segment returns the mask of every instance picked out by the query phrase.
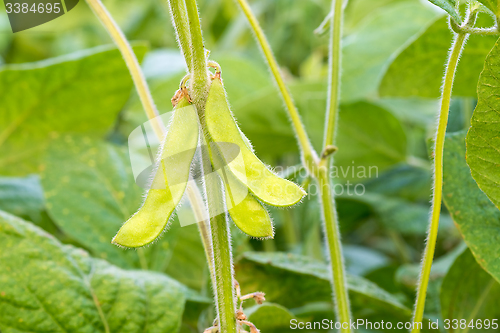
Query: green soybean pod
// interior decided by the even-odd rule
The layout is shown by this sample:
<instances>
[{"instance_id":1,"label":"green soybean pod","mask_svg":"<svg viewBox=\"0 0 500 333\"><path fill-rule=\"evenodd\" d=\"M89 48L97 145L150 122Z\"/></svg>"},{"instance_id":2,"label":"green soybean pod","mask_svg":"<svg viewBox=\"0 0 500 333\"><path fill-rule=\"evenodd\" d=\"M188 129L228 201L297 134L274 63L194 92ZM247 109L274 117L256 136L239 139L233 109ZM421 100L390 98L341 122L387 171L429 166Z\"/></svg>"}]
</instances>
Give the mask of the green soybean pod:
<instances>
[{"instance_id":1,"label":"green soybean pod","mask_svg":"<svg viewBox=\"0 0 500 333\"><path fill-rule=\"evenodd\" d=\"M238 228L249 236L259 238L264 238L273 237L274 234L273 229L272 220L268 212L258 200L248 191L247 187L238 180L232 173L227 170L222 170L221 174L225 188L225 194L226 204L230 217Z\"/></svg>"},{"instance_id":2,"label":"green soybean pod","mask_svg":"<svg viewBox=\"0 0 500 333\"><path fill-rule=\"evenodd\" d=\"M132 248L144 246L154 241L164 230L175 208L179 203L186 188L192 162L198 143L199 130L198 119L195 109L189 103L184 96L177 104L169 129L162 145L162 149L152 183L142 207L127 221L122 226L112 241L115 244Z\"/></svg>"},{"instance_id":3,"label":"green soybean pod","mask_svg":"<svg viewBox=\"0 0 500 333\"><path fill-rule=\"evenodd\" d=\"M222 83L217 76L212 82L209 93L205 109L205 119L207 129L212 139L216 144L221 145L220 149L222 157L227 163L230 170L239 181L246 185L255 196L265 203L274 206L284 207L293 205L301 200L306 194L304 190L297 185L285 179L280 178L267 168L252 151L243 139L237 124L230 111ZM242 159L233 159L232 152L226 153L223 143L232 143L237 145L240 149Z\"/></svg>"}]
</instances>

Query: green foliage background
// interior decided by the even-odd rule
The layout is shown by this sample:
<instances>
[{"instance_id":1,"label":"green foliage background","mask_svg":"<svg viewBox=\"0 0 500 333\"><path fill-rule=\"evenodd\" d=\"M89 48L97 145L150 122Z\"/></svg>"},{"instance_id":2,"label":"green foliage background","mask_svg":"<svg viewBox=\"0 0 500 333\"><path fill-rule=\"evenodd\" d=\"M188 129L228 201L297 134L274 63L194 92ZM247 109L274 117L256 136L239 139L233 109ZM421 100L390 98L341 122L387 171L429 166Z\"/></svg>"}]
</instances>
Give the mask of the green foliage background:
<instances>
[{"instance_id":1,"label":"green foliage background","mask_svg":"<svg viewBox=\"0 0 500 333\"><path fill-rule=\"evenodd\" d=\"M0 332L201 332L212 324L214 313L209 273L196 225L181 227L176 220L156 244L140 250L124 250L109 243L121 224L140 206L142 191L133 181L126 140L132 130L147 120L121 56L113 46L106 32L82 0L68 15L27 31L11 34L6 13L0 15ZM377 168L371 178L348 172L335 178L339 213L354 316L374 321L410 321L428 220L431 175L430 138L434 132L442 75L451 37L444 14L433 5L416 0L350 0L346 8L344 38L340 122L335 165L342 170L355 167ZM426 309L426 319L500 319L495 302L500 295L500 212L490 200L498 204L497 182L477 185L465 160L465 137L477 99L484 95L483 107L497 108L497 96L488 90L496 75L479 77L496 37L472 36L465 49L457 73L445 151L444 208ZM249 300L245 312L262 332L288 332L290 319L310 321L334 318L317 198L313 190L303 203L290 209L272 209L276 239L258 242L232 229L236 276L244 292L264 291L269 302L259 306ZM286 167L300 164L299 150L280 98L242 15L233 0L200 0L203 33L210 56L221 64L229 101L243 131L252 142L257 154L269 165ZM328 38L313 33L328 13L331 1L260 0L251 2L268 37L316 149L320 149L326 105ZM129 1L105 0L105 4L134 45L160 112L171 111L170 100L185 72L165 1ZM348 194L349 184L363 184L364 195ZM498 59L490 56L488 71L498 73ZM499 122L492 116L483 114L485 126ZM480 20L486 27L492 19L481 13ZM490 140L495 140L498 130L489 128ZM472 151L479 160L488 151ZM433 1L453 7L453 1ZM476 172L490 176L493 170L481 170Z\"/></svg>"}]
</instances>

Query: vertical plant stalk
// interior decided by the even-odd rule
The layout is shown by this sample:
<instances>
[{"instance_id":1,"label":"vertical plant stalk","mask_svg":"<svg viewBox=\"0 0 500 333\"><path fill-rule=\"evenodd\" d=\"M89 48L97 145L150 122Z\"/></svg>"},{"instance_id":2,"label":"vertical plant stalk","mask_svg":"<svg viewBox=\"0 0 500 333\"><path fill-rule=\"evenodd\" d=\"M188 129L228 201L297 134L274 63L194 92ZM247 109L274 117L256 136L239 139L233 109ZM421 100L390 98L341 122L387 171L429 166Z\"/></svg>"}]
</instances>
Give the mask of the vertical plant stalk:
<instances>
[{"instance_id":1,"label":"vertical plant stalk","mask_svg":"<svg viewBox=\"0 0 500 333\"><path fill-rule=\"evenodd\" d=\"M204 46L200 21L197 7L196 0L185 0L187 14L189 21L189 29L191 37L192 52L191 71L191 92L193 100L199 112L203 112L205 107L206 97L209 86L209 80L206 55Z\"/></svg>"},{"instance_id":2,"label":"vertical plant stalk","mask_svg":"<svg viewBox=\"0 0 500 333\"><path fill-rule=\"evenodd\" d=\"M208 151L202 148L202 157L205 180L206 196L210 218L210 228L212 240L212 253L214 272L214 285L218 319L219 333L236 333L237 329L235 313L236 307L236 301L233 276L233 263L229 225L224 212L222 186L212 167ZM191 94L201 120L204 111L208 89L210 85L207 67L207 62L197 5L195 0L185 0L191 38L192 49ZM206 131L202 127L202 132L205 137L206 148L210 149L211 140ZM210 174L216 177L206 177Z\"/></svg>"},{"instance_id":3,"label":"vertical plant stalk","mask_svg":"<svg viewBox=\"0 0 500 333\"><path fill-rule=\"evenodd\" d=\"M133 81L148 119L152 120L153 128L159 140L163 140L165 129L159 117L159 113L155 105L147 83L141 69L138 61L131 47L123 33L110 14L106 9L100 0L87 0L88 4L105 27L122 54L133 79ZM198 221L202 221L198 225L207 258L210 271L213 272L212 260L210 260L212 253L210 240L210 236L207 230L207 222L204 212L206 211L204 203L198 188L188 183L186 190L191 205Z\"/></svg>"},{"instance_id":4,"label":"vertical plant stalk","mask_svg":"<svg viewBox=\"0 0 500 333\"><path fill-rule=\"evenodd\" d=\"M331 11L332 15L330 25L329 56L329 87L327 103L327 110L325 126L324 147L335 144L340 96L341 74L341 54L342 50L341 46L342 36L343 10L343 0L332 0Z\"/></svg>"},{"instance_id":5,"label":"vertical plant stalk","mask_svg":"<svg viewBox=\"0 0 500 333\"><path fill-rule=\"evenodd\" d=\"M246 0L237 0L247 18L265 57L284 100L301 150L304 166L319 183L321 194L322 210L324 221L324 229L326 237L332 275L333 299L338 322L349 324L351 317L347 289L345 279L345 274L337 215L329 177L329 171L328 156L323 156L321 161L318 160L317 155L312 147L296 107L280 73L278 65L263 31ZM343 13L342 0L332 0L333 15L331 19L330 60L330 73L329 96L327 116L327 121L325 125L325 148L334 143L340 86L340 62ZM343 325L341 332L350 332L349 325Z\"/></svg>"},{"instance_id":6,"label":"vertical plant stalk","mask_svg":"<svg viewBox=\"0 0 500 333\"><path fill-rule=\"evenodd\" d=\"M432 204L430 222L426 247L424 252L421 270L421 274L418 288L413 320L414 323L421 323L423 318L428 285L430 275L434 256L437 238L442 199L443 173L443 160L445 136L448 120L453 83L456 70L463 47L467 39L468 34L461 32L455 36L449 56L446 68L444 79L437 132L435 137L434 156L434 168ZM420 332L419 324L413 326L412 333Z\"/></svg>"},{"instance_id":7,"label":"vertical plant stalk","mask_svg":"<svg viewBox=\"0 0 500 333\"><path fill-rule=\"evenodd\" d=\"M331 158L332 154L327 153L328 149L334 146L336 138L339 108L341 77L341 66L343 11L343 0L332 0L331 9L332 14L330 25L329 58L329 86L325 126L324 142L324 146L318 179L320 190L323 209L324 227L326 238L328 245L331 272L332 276L332 287L334 295L335 308L338 321L348 325L343 325L340 331L346 333L351 332L350 326L351 316L349 297L347 288L346 277L338 218L334 194L331 189L330 169L333 162Z\"/></svg>"},{"instance_id":8,"label":"vertical plant stalk","mask_svg":"<svg viewBox=\"0 0 500 333\"><path fill-rule=\"evenodd\" d=\"M184 0L168 0L169 6L174 28L175 29L179 47L184 56L189 73L192 71L192 48L189 28L187 24L185 24L188 20L186 7Z\"/></svg>"}]
</instances>

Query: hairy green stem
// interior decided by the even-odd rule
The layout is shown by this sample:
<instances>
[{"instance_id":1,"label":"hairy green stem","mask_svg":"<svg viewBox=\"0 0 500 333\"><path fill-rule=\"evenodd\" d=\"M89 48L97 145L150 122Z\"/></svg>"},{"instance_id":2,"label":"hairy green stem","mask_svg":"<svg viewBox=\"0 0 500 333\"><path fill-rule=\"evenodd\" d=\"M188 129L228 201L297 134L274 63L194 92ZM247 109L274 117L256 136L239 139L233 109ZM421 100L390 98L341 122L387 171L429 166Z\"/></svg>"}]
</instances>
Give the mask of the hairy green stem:
<instances>
[{"instance_id":1,"label":"hairy green stem","mask_svg":"<svg viewBox=\"0 0 500 333\"><path fill-rule=\"evenodd\" d=\"M441 101L439 119L437 131L435 138L434 155L434 174L432 204L429 231L421 269L421 274L418 288L413 320L414 324L412 331L414 333L420 332L420 324L423 318L429 278L431 271L435 250L437 238L442 199L443 171L443 162L444 144L447 125L454 78L460 55L467 39L467 33L461 33L456 35L449 56L444 78Z\"/></svg>"},{"instance_id":2,"label":"hairy green stem","mask_svg":"<svg viewBox=\"0 0 500 333\"><path fill-rule=\"evenodd\" d=\"M223 208L223 200L222 185L212 167L208 150L202 150L203 169L205 177L206 196L210 218L210 224L212 251L214 287L218 316L219 333L236 333L235 303L236 301L233 276L233 263L229 225ZM209 84L209 75L206 56L197 6L195 0L185 0L192 46L191 94L200 116L204 111ZM206 146L209 150L211 141L206 131L202 129L205 139Z\"/></svg>"},{"instance_id":3,"label":"hairy green stem","mask_svg":"<svg viewBox=\"0 0 500 333\"><path fill-rule=\"evenodd\" d=\"M304 161L305 166L310 173L314 173L318 162L317 160L317 156L311 144L299 114L288 89L284 81L280 72L279 67L264 33L246 0L237 0L244 13L248 20L258 42L267 61L268 65L277 84L285 104L294 129Z\"/></svg>"},{"instance_id":4,"label":"hairy green stem","mask_svg":"<svg viewBox=\"0 0 500 333\"><path fill-rule=\"evenodd\" d=\"M211 226L212 240L214 256L215 276L215 286L217 289L216 298L218 313L219 332L236 333L235 302L234 283L232 265L232 257L230 239L230 232L228 222L224 213L215 217L211 218L210 222ZM220 183L218 187L220 190Z\"/></svg>"},{"instance_id":5,"label":"hairy green stem","mask_svg":"<svg viewBox=\"0 0 500 333\"><path fill-rule=\"evenodd\" d=\"M185 0L186 7L189 20L189 29L191 37L192 50L191 73L191 92L194 103L198 109L199 112L203 111L209 86L209 80L207 68L207 63L205 50L203 42L202 32L197 7L196 0Z\"/></svg>"},{"instance_id":6,"label":"hairy green stem","mask_svg":"<svg viewBox=\"0 0 500 333\"><path fill-rule=\"evenodd\" d=\"M329 53L329 89L328 94L324 141L324 147L335 144L336 131L338 116L340 94L341 64L341 43L342 37L343 7L343 0L332 0L332 11L333 15L331 19L330 30Z\"/></svg>"},{"instance_id":7,"label":"hairy green stem","mask_svg":"<svg viewBox=\"0 0 500 333\"><path fill-rule=\"evenodd\" d=\"M214 270L212 274L218 317L219 332L236 333L236 320L235 316L236 306L236 300L234 286L233 260L232 256L230 230L224 209L222 186L221 180L213 168L210 157L217 158L213 151L209 151L212 141L206 131L202 130L205 134L205 149L202 149L203 172L205 176L205 190L210 216L210 228L212 240L212 257Z\"/></svg>"},{"instance_id":8,"label":"hairy green stem","mask_svg":"<svg viewBox=\"0 0 500 333\"><path fill-rule=\"evenodd\" d=\"M338 223L338 218L333 194L331 190L331 186L327 168L325 166L319 173L318 180L318 184L320 188L320 196L322 205L323 223L324 232L328 247L328 254L330 261L330 266L332 277L333 298L335 306L335 312L337 317L337 321L341 323L341 327L340 332L351 332L350 327L350 321L351 317L349 301L346 284L345 267L343 259L342 249L340 233Z\"/></svg>"},{"instance_id":9,"label":"hairy green stem","mask_svg":"<svg viewBox=\"0 0 500 333\"><path fill-rule=\"evenodd\" d=\"M189 27L185 22L188 22L187 10L184 0L168 0L171 15L179 46L183 55L185 59L188 70L190 73L192 70L192 54L191 37Z\"/></svg>"},{"instance_id":10,"label":"hairy green stem","mask_svg":"<svg viewBox=\"0 0 500 333\"><path fill-rule=\"evenodd\" d=\"M330 157L332 154L326 155L327 148L334 146L337 132L337 128L339 108L341 77L341 66L343 10L343 0L332 0L331 9L332 14L330 26L329 57L329 86L325 126L323 158L320 169L318 182L320 187L323 211L324 225L325 233L328 244L332 283L337 319L342 325L340 331L346 333L351 332L350 326L351 316L349 297L347 288L345 268L343 257L340 231L334 195L331 191L331 180L329 179L330 169L333 162Z\"/></svg>"},{"instance_id":11,"label":"hairy green stem","mask_svg":"<svg viewBox=\"0 0 500 333\"><path fill-rule=\"evenodd\" d=\"M135 86L148 119L152 120L152 126L160 142L163 140L165 129L159 117L159 113L155 105L147 83L141 69L138 61L131 47L123 33L110 14L106 9L100 0L87 0L88 4L105 27L120 51L125 60L132 77ZM198 221L202 221L198 225L204 246L205 253L210 260L207 261L211 272L213 272L211 257L211 248L210 239L207 231L205 213L205 207L198 188L188 184L186 191L195 215ZM143 254L143 250L139 248L139 255ZM144 267L143 259L141 262Z\"/></svg>"}]
</instances>

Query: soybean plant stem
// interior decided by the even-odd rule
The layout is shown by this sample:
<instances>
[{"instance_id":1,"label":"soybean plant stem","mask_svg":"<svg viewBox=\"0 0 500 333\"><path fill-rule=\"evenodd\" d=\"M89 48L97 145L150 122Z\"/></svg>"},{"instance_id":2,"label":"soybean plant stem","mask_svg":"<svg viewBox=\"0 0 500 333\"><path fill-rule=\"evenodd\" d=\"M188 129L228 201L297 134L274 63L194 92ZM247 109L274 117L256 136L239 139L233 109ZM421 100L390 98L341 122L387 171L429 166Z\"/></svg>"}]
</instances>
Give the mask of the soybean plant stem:
<instances>
[{"instance_id":1,"label":"soybean plant stem","mask_svg":"<svg viewBox=\"0 0 500 333\"><path fill-rule=\"evenodd\" d=\"M330 180L328 174L328 168L324 167L318 173L318 184L320 188L321 204L322 202L323 226L326 238L332 278L333 299L337 321L341 323L341 332L351 332L350 328L350 322L351 318L350 307L346 284L345 267L343 259L342 249L340 233L338 223L338 219L334 197L331 188Z\"/></svg>"},{"instance_id":2,"label":"soybean plant stem","mask_svg":"<svg viewBox=\"0 0 500 333\"><path fill-rule=\"evenodd\" d=\"M207 68L207 63L200 22L196 1L197 0L185 0L186 7L189 20L189 29L191 36L192 51L191 84L191 91L194 102L199 112L203 111L209 86L209 80Z\"/></svg>"},{"instance_id":3,"label":"soybean plant stem","mask_svg":"<svg viewBox=\"0 0 500 333\"><path fill-rule=\"evenodd\" d=\"M350 327L351 316L349 299L346 281L345 265L344 265L339 224L334 195L331 190L331 180L329 176L332 162L330 156L322 154L322 162L319 170L318 181L320 189L323 210L324 226L325 233L328 244L332 283L337 320L341 323L341 331L346 333L351 332ZM329 59L329 86L325 126L324 143L324 153L327 147L335 145L339 108L341 77L341 67L343 8L343 0L332 0L331 9L332 14L330 26Z\"/></svg>"},{"instance_id":4,"label":"soybean plant stem","mask_svg":"<svg viewBox=\"0 0 500 333\"><path fill-rule=\"evenodd\" d=\"M326 159L319 161L315 152L311 145L304 126L288 90L280 73L278 65L267 40L256 18L253 14L246 0L237 0L246 16L262 50L284 100L295 131L304 160L304 166L318 182L320 187L325 231L332 274L332 283L335 307L337 318L341 323L349 323L351 316L345 278L345 274L337 215L329 177L329 165ZM333 0L332 5L333 14L331 28L330 53L330 88L325 136L325 146L334 143L339 98L340 74L341 33L343 9L341 0ZM350 332L349 328L343 328L341 332Z\"/></svg>"},{"instance_id":5,"label":"soybean plant stem","mask_svg":"<svg viewBox=\"0 0 500 333\"><path fill-rule=\"evenodd\" d=\"M273 76L277 84L289 114L303 157L306 169L313 173L316 168L317 160L316 154L311 144L297 109L282 77L280 72L279 67L264 33L246 0L237 0L240 6L247 18L266 59Z\"/></svg>"},{"instance_id":6,"label":"soybean plant stem","mask_svg":"<svg viewBox=\"0 0 500 333\"><path fill-rule=\"evenodd\" d=\"M338 218L335 205L335 198L331 190L331 181L329 177L331 162L329 156L324 156L318 174L318 181L320 189L323 210L324 226L325 233L328 244L332 282L337 320L342 323L341 332L350 332L350 324L351 317L349 299L346 284L346 278L339 227ZM325 126L324 143L325 148L335 144L340 94L341 48L343 13L343 0L332 0L332 5L331 12L333 13L330 24L329 61L329 86Z\"/></svg>"},{"instance_id":7,"label":"soybean plant stem","mask_svg":"<svg viewBox=\"0 0 500 333\"><path fill-rule=\"evenodd\" d=\"M118 47L127 65L144 109L149 119L157 121L152 121L154 131L160 141L163 140L165 128L158 117L159 113L155 105L149 88L136 57L125 36L104 6L100 0L87 0L88 4L105 27L113 40ZM207 237L206 226L207 222L203 213L206 210L198 188L188 184L186 191L187 191L190 202L197 220L202 222L198 223L203 242L207 258L211 258L210 238ZM208 260L210 271L213 272L212 261Z\"/></svg>"},{"instance_id":8,"label":"soybean plant stem","mask_svg":"<svg viewBox=\"0 0 500 333\"><path fill-rule=\"evenodd\" d=\"M169 5L174 27L180 48L184 56L189 73L192 71L192 52L191 39L190 35L189 26L185 24L188 20L187 12L185 2L182 0L168 0Z\"/></svg>"},{"instance_id":9,"label":"soybean plant stem","mask_svg":"<svg viewBox=\"0 0 500 333\"><path fill-rule=\"evenodd\" d=\"M332 0L332 6L331 11L333 14L331 18L330 29L329 52L329 86L327 105L327 109L324 140L324 146L333 145L335 144L336 131L337 125L340 94L341 66L341 43L342 39L343 5L343 0Z\"/></svg>"},{"instance_id":10,"label":"soybean plant stem","mask_svg":"<svg viewBox=\"0 0 500 333\"><path fill-rule=\"evenodd\" d=\"M467 39L467 33L459 33L455 37L449 56L444 78L441 101L439 119L437 131L435 138L434 155L434 174L433 187L432 208L427 243L424 254L421 270L421 274L418 288L413 323L421 323L423 318L427 289L434 256L438 232L439 219L441 210L443 177L443 160L444 144L449 112L450 103L454 78L460 55ZM418 324L412 330L413 333L421 332Z\"/></svg>"},{"instance_id":11,"label":"soybean plant stem","mask_svg":"<svg viewBox=\"0 0 500 333\"><path fill-rule=\"evenodd\" d=\"M236 299L234 291L233 266L230 238L229 227L223 207L222 188L219 180L211 176L216 175L212 169L209 152L202 150L203 169L205 176L206 197L210 216L210 226L212 241L213 274L215 278L213 282L218 315L218 327L220 333L236 333L235 303ZM209 84L206 58L196 0L185 0L191 37L192 49L191 93L199 113L203 115ZM206 131L202 128L202 133L206 136L206 147L210 150L211 139L206 135Z\"/></svg>"}]
</instances>

